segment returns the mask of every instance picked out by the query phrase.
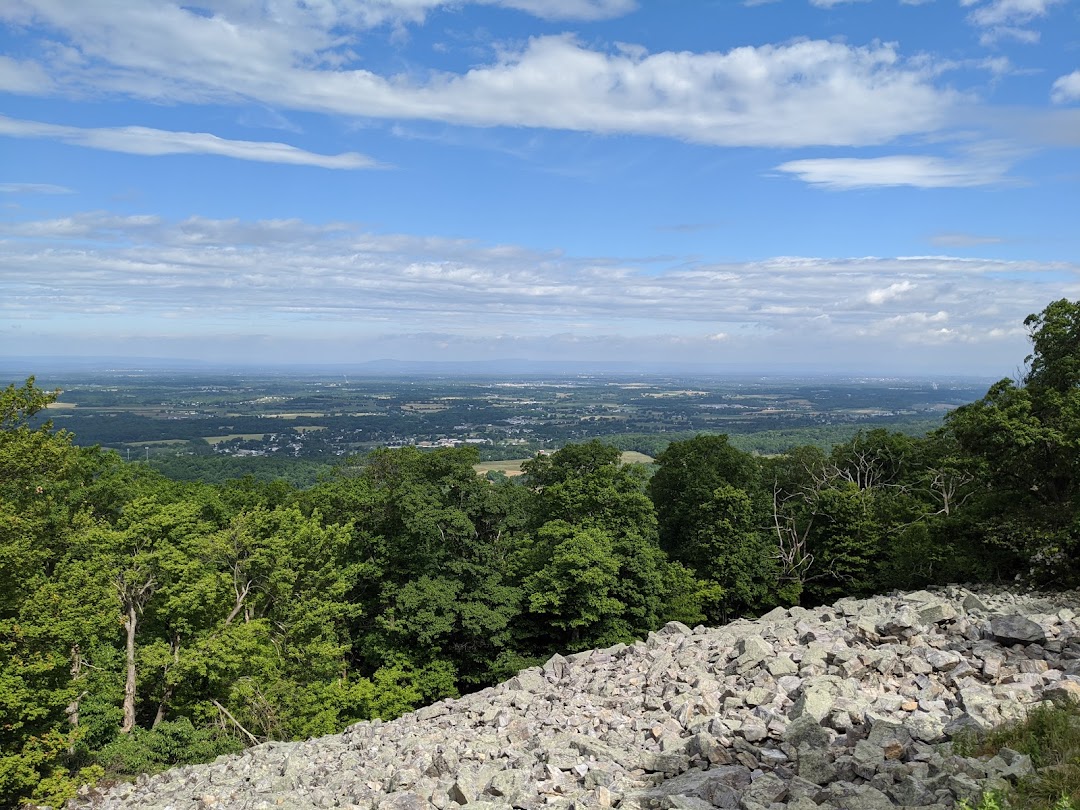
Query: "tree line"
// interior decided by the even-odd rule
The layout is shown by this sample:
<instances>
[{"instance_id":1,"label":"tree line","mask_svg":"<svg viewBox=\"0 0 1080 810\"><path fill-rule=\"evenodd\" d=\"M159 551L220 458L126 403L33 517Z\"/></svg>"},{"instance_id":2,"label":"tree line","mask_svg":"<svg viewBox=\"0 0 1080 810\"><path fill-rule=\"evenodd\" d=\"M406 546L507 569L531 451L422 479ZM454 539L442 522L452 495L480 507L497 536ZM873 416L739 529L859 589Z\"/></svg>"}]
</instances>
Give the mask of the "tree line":
<instances>
[{"instance_id":1,"label":"tree line","mask_svg":"<svg viewBox=\"0 0 1080 810\"><path fill-rule=\"evenodd\" d=\"M266 740L293 739L334 732L357 720L394 717L423 704L494 683L553 654L630 642L667 622L718 623L788 605L954 581L1025 580L1064 587L1076 586L1080 513L1080 304L1061 299L1026 320L1033 346L1022 378L995 383L981 400L949 413L944 426L923 438L874 429L825 451L812 445L768 458L737 450L724 435L698 435L670 443L651 468L620 464L618 448L594 440L531 459L520 478L492 482L475 474L475 449L381 449L342 465L331 478L304 489L282 481L175 482L109 452L74 445L72 435L33 420L56 396L28 382L0 392L0 806L62 803L80 783L204 760Z\"/></svg>"}]
</instances>

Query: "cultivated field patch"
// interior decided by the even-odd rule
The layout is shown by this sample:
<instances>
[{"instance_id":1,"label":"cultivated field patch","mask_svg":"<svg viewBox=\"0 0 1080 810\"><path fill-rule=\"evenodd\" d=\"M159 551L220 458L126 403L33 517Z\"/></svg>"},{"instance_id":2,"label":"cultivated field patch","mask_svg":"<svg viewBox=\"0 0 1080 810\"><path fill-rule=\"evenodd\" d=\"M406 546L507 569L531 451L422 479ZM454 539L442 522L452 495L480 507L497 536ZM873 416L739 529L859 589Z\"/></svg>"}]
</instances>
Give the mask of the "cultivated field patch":
<instances>
[{"instance_id":1,"label":"cultivated field patch","mask_svg":"<svg viewBox=\"0 0 1080 810\"><path fill-rule=\"evenodd\" d=\"M263 440L265 433L239 433L220 436L207 436L201 437L211 445L216 445L225 442L237 439L250 440Z\"/></svg>"},{"instance_id":2,"label":"cultivated field patch","mask_svg":"<svg viewBox=\"0 0 1080 810\"><path fill-rule=\"evenodd\" d=\"M488 461L473 465L473 469L480 475L485 475L491 471L497 471L502 472L508 476L513 477L522 474L521 465L531 459L514 459L512 460L504 460Z\"/></svg>"},{"instance_id":3,"label":"cultivated field patch","mask_svg":"<svg viewBox=\"0 0 1080 810\"><path fill-rule=\"evenodd\" d=\"M500 471L511 477L522 474L521 465L532 459L523 458L519 459L486 461L472 466L480 476L490 471ZM636 451L624 451L621 455L621 463L626 464L637 463L648 464L655 462L653 457Z\"/></svg>"}]
</instances>

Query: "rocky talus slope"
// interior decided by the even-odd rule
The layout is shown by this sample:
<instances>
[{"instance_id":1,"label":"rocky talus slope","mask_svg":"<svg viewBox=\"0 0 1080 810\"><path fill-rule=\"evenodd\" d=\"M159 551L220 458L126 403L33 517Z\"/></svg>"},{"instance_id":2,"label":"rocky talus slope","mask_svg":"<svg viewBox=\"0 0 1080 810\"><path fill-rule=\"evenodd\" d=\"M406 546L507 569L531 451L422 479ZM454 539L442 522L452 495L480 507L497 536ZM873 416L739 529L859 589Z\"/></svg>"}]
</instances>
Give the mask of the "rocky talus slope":
<instances>
[{"instance_id":1,"label":"rocky talus slope","mask_svg":"<svg viewBox=\"0 0 1080 810\"><path fill-rule=\"evenodd\" d=\"M270 743L206 765L182 767L101 793L88 789L68 807L188 810L192 808L372 808L376 810L555 808L681 808L885 810L892 807L946 808L1030 771L1030 760L1006 749L988 761L954 756L945 741L966 728L985 728L1022 715L1039 701L1080 694L1080 597L1078 593L1026 596L949 588L859 600L845 599L828 608L777 610L755 621L741 620L715 630L670 624L643 642L552 659L493 688L421 709L394 721L357 724L339 735L297 743Z\"/></svg>"}]
</instances>

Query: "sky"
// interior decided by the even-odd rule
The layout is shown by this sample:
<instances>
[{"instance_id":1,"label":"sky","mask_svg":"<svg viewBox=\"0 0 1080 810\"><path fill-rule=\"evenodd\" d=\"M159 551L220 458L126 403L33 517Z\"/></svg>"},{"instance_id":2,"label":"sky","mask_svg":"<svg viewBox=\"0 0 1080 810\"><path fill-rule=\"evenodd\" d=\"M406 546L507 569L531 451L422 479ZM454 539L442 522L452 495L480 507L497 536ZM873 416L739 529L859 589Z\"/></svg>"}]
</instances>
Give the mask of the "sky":
<instances>
[{"instance_id":1,"label":"sky","mask_svg":"<svg viewBox=\"0 0 1080 810\"><path fill-rule=\"evenodd\" d=\"M379 359L461 361L507 359L668 364L714 370L1015 376L1030 348L1023 318L1060 298L1080 298L1080 0L190 0L4 0L0 5L0 356L180 358L227 364L348 363Z\"/></svg>"}]
</instances>

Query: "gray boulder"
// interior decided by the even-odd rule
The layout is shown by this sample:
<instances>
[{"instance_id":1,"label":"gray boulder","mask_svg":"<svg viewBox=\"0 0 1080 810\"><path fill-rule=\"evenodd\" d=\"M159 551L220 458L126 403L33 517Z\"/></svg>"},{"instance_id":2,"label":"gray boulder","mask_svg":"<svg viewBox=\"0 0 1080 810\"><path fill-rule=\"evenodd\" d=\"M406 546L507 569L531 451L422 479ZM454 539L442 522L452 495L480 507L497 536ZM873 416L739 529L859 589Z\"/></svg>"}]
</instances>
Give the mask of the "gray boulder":
<instances>
[{"instance_id":1,"label":"gray boulder","mask_svg":"<svg viewBox=\"0 0 1080 810\"><path fill-rule=\"evenodd\" d=\"M1023 616L1012 614L1010 615L996 615L991 618L991 631L996 640L1003 645L1042 643L1046 641L1045 633L1041 626Z\"/></svg>"}]
</instances>

